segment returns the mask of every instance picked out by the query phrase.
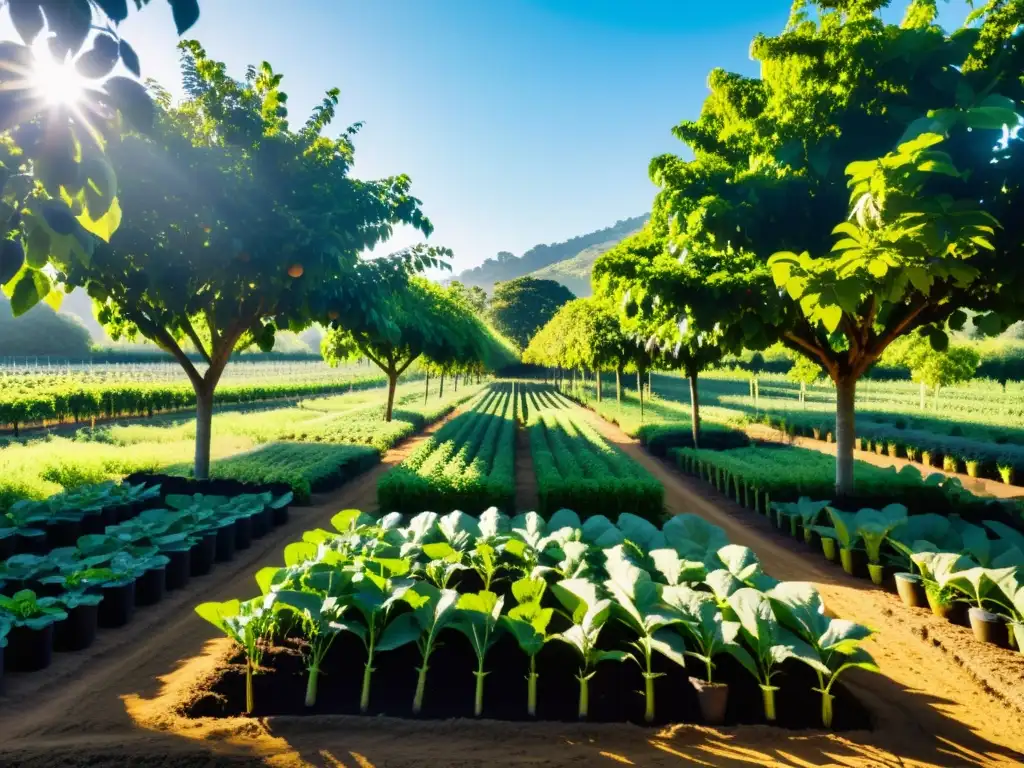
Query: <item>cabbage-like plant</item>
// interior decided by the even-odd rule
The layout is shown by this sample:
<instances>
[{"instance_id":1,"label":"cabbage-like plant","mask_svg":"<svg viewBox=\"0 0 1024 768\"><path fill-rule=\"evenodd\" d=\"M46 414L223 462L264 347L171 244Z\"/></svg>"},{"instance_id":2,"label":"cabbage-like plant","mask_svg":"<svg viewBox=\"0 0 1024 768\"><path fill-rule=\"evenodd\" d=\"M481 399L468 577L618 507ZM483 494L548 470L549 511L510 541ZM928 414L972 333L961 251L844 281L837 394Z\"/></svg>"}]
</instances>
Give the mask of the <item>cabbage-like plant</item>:
<instances>
[{"instance_id":1,"label":"cabbage-like plant","mask_svg":"<svg viewBox=\"0 0 1024 768\"><path fill-rule=\"evenodd\" d=\"M652 550L666 547L667 543L664 533L655 525L646 519L630 513L621 513L615 526L620 530L626 541L631 542L645 552Z\"/></svg>"},{"instance_id":2,"label":"cabbage-like plant","mask_svg":"<svg viewBox=\"0 0 1024 768\"><path fill-rule=\"evenodd\" d=\"M899 504L890 504L880 510L862 509L854 515L854 524L857 534L864 542L870 575L874 584L881 584L883 575L881 556L882 547L896 528L906 524L907 518L907 508Z\"/></svg>"},{"instance_id":3,"label":"cabbage-like plant","mask_svg":"<svg viewBox=\"0 0 1024 768\"><path fill-rule=\"evenodd\" d=\"M460 551L467 551L481 535L480 527L478 521L471 516L456 510L438 519L437 528L447 543L454 549Z\"/></svg>"},{"instance_id":4,"label":"cabbage-like plant","mask_svg":"<svg viewBox=\"0 0 1024 768\"><path fill-rule=\"evenodd\" d=\"M999 577L998 583L1002 596L997 598L992 598L992 602L999 608L999 612L1009 620L1017 646L1018 652L1024 655L1024 580L1019 572L1012 574L1005 574Z\"/></svg>"},{"instance_id":5,"label":"cabbage-like plant","mask_svg":"<svg viewBox=\"0 0 1024 768\"><path fill-rule=\"evenodd\" d=\"M834 695L830 691L841 673L848 669L857 668L878 672L878 668L871 656L860 645L874 631L850 621L826 616L824 606L817 590L811 584L796 582L780 583L766 595L779 621L808 644L814 652L813 657L798 653L793 655L809 665L817 673L819 685L815 690L821 694L822 706L822 723L827 728L832 727Z\"/></svg>"},{"instance_id":6,"label":"cabbage-like plant","mask_svg":"<svg viewBox=\"0 0 1024 768\"><path fill-rule=\"evenodd\" d=\"M466 636L472 646L477 659L477 668L474 673L476 680L474 703L474 715L480 717L483 712L483 701L486 655L498 638L501 626L498 622L503 605L504 599L492 592L484 590L477 593L465 594L460 596L457 602L458 613L451 626Z\"/></svg>"},{"instance_id":7,"label":"cabbage-like plant","mask_svg":"<svg viewBox=\"0 0 1024 768\"><path fill-rule=\"evenodd\" d=\"M631 657L625 651L609 651L598 649L597 644L601 630L608 620L612 604L610 600L600 598L597 585L582 579L568 579L551 585L553 593L565 609L572 623L572 627L552 638L566 643L576 650L581 660L581 667L576 677L579 683L578 717L586 720L589 708L589 682L596 672L597 663L609 660L622 661Z\"/></svg>"},{"instance_id":8,"label":"cabbage-like plant","mask_svg":"<svg viewBox=\"0 0 1024 768\"><path fill-rule=\"evenodd\" d=\"M376 653L381 650L388 650L393 647L394 637L385 645L381 644L395 605L401 601L413 582L407 579L391 578L365 569L353 577L351 594L346 600L362 618L362 622L346 620L336 622L339 629L355 634L363 643L367 654L362 682L360 700L360 709L364 714L369 708L372 672Z\"/></svg>"},{"instance_id":9,"label":"cabbage-like plant","mask_svg":"<svg viewBox=\"0 0 1024 768\"><path fill-rule=\"evenodd\" d=\"M806 661L814 657L814 653L807 643L782 626L777 620L767 597L755 589L744 587L730 595L729 604L741 624L741 635L751 652L752 665L746 668L757 679L762 692L765 717L770 723L776 719L775 693L779 688L771 684L779 666L788 659L796 657Z\"/></svg>"},{"instance_id":10,"label":"cabbage-like plant","mask_svg":"<svg viewBox=\"0 0 1024 768\"><path fill-rule=\"evenodd\" d=\"M544 550L543 555L546 562L553 562L553 565L536 565L530 570L528 575L532 578L537 578L553 572L562 579L583 578L591 568L587 558L591 551L589 546L581 541L568 540L557 544L553 544Z\"/></svg>"},{"instance_id":11,"label":"cabbage-like plant","mask_svg":"<svg viewBox=\"0 0 1024 768\"><path fill-rule=\"evenodd\" d=\"M241 647L246 659L246 713L251 714L254 707L252 682L254 671L258 669L263 653L263 642L273 629L273 612L269 607L273 598L258 597L247 601L231 600L223 602L205 602L195 608L196 613L217 628Z\"/></svg>"},{"instance_id":12,"label":"cabbage-like plant","mask_svg":"<svg viewBox=\"0 0 1024 768\"><path fill-rule=\"evenodd\" d=\"M527 677L528 687L528 698L527 709L530 716L536 716L536 698L538 674L536 670L536 656L551 638L547 632L553 613L553 609L542 607L541 602L546 589L546 582L539 578L525 578L512 583L512 593L518 604L500 619L504 627L515 639L521 650L527 655L530 665Z\"/></svg>"},{"instance_id":13,"label":"cabbage-like plant","mask_svg":"<svg viewBox=\"0 0 1024 768\"><path fill-rule=\"evenodd\" d=\"M410 519L408 526L398 528L398 534L400 538L400 557L407 557L419 551L433 536L437 535L436 526L438 515L434 512L425 511L417 514Z\"/></svg>"},{"instance_id":14,"label":"cabbage-like plant","mask_svg":"<svg viewBox=\"0 0 1024 768\"><path fill-rule=\"evenodd\" d=\"M683 584L703 582L709 573L707 567L703 562L683 559L675 549L666 548L652 550L647 554L653 566L653 576L662 578L665 584L673 586Z\"/></svg>"},{"instance_id":15,"label":"cabbage-like plant","mask_svg":"<svg viewBox=\"0 0 1024 768\"><path fill-rule=\"evenodd\" d=\"M737 581L746 586L762 591L770 589L779 583L778 580L764 573L760 563L755 554L750 548L739 545L731 544L720 548L717 552L718 558L725 567L727 571L735 577Z\"/></svg>"},{"instance_id":16,"label":"cabbage-like plant","mask_svg":"<svg viewBox=\"0 0 1024 768\"><path fill-rule=\"evenodd\" d=\"M720 548L730 543L723 529L708 522L699 516L687 513L674 516L663 524L662 530L668 546L674 549L686 560L709 563L710 568L717 567L718 562L716 553Z\"/></svg>"},{"instance_id":17,"label":"cabbage-like plant","mask_svg":"<svg viewBox=\"0 0 1024 768\"><path fill-rule=\"evenodd\" d=\"M50 597L38 597L34 591L27 589L16 591L11 597L0 595L0 611L9 615L15 627L24 627L34 630L40 630L67 618L67 614L58 598Z\"/></svg>"},{"instance_id":18,"label":"cabbage-like plant","mask_svg":"<svg viewBox=\"0 0 1024 768\"><path fill-rule=\"evenodd\" d=\"M614 598L612 611L619 620L637 634L637 640L630 643L634 650L630 655L640 667L645 683L645 721L652 722L655 716L655 693L654 680L662 674L652 671L652 656L657 647L652 638L657 631L682 621L682 617L669 609L662 601L658 584L652 581L649 574L629 561L621 545L606 551L606 567L609 577L603 584ZM669 659L678 660L675 656L669 655Z\"/></svg>"},{"instance_id":19,"label":"cabbage-like plant","mask_svg":"<svg viewBox=\"0 0 1024 768\"><path fill-rule=\"evenodd\" d=\"M811 544L813 527L820 521L822 511L832 502L826 500L820 501L815 501L805 497L800 497L796 503L787 503L775 502L772 506L776 511L789 519L791 528L791 534L795 536L797 522L801 523L803 530L803 536L806 543Z\"/></svg>"},{"instance_id":20,"label":"cabbage-like plant","mask_svg":"<svg viewBox=\"0 0 1024 768\"><path fill-rule=\"evenodd\" d=\"M431 560L423 566L424 573L431 584L439 589L448 589L452 579L460 571L467 570L468 566L464 565L460 559L439 558ZM452 550L457 558L461 557L460 553L456 553Z\"/></svg>"},{"instance_id":21,"label":"cabbage-like plant","mask_svg":"<svg viewBox=\"0 0 1024 768\"><path fill-rule=\"evenodd\" d=\"M485 542L478 542L476 546L471 550L469 562L471 567L481 578L484 591L491 591L494 580L501 567L495 547Z\"/></svg>"},{"instance_id":22,"label":"cabbage-like plant","mask_svg":"<svg viewBox=\"0 0 1024 768\"><path fill-rule=\"evenodd\" d=\"M747 669L753 668L754 664L748 652L737 642L741 626L738 622L725 621L715 599L706 592L698 591L685 585L664 587L661 592L664 603L682 617L682 621L671 627L657 631L653 639L655 648L668 657L675 653L677 657L690 656L704 665L706 681L713 684L714 657L724 653L733 656ZM696 650L690 650L684 642L684 638L689 640ZM684 663L676 658L677 663Z\"/></svg>"},{"instance_id":23,"label":"cabbage-like plant","mask_svg":"<svg viewBox=\"0 0 1024 768\"><path fill-rule=\"evenodd\" d=\"M841 562L846 573L852 573L853 567L852 552L860 538L857 532L854 515L850 513L846 513L828 506L826 509L833 527L814 525L811 529L818 533L824 541L831 540L838 544Z\"/></svg>"},{"instance_id":24,"label":"cabbage-like plant","mask_svg":"<svg viewBox=\"0 0 1024 768\"><path fill-rule=\"evenodd\" d=\"M457 614L456 606L459 596L455 590L439 589L431 584L418 582L405 592L404 599L412 608L411 612L399 615L386 630L381 643L395 648L404 637L416 642L421 655L421 664L417 669L417 683L412 709L414 714L419 714L422 710L430 658L437 646L437 638L441 631L452 624Z\"/></svg>"},{"instance_id":25,"label":"cabbage-like plant","mask_svg":"<svg viewBox=\"0 0 1024 768\"><path fill-rule=\"evenodd\" d=\"M961 593L975 606L980 609L984 609L986 603L1006 605L1001 601L1005 597L1001 585L1010 583L1017 578L1017 567L1009 567L996 569L978 566L953 572L947 577L945 585Z\"/></svg>"},{"instance_id":26,"label":"cabbage-like plant","mask_svg":"<svg viewBox=\"0 0 1024 768\"><path fill-rule=\"evenodd\" d=\"M285 606L300 617L304 635L308 643L305 659L308 674L305 698L305 707L312 707L316 703L318 679L323 660L342 628L339 622L349 606L341 603L338 597L332 596L323 597L319 594L289 590L280 590L274 593L276 605Z\"/></svg>"},{"instance_id":27,"label":"cabbage-like plant","mask_svg":"<svg viewBox=\"0 0 1024 768\"><path fill-rule=\"evenodd\" d=\"M933 513L910 515L903 524L896 527L889 534L888 543L898 554L897 562L912 573L915 566L911 556L916 552L935 551L960 551L962 544L962 538L953 528L949 518Z\"/></svg>"}]
</instances>

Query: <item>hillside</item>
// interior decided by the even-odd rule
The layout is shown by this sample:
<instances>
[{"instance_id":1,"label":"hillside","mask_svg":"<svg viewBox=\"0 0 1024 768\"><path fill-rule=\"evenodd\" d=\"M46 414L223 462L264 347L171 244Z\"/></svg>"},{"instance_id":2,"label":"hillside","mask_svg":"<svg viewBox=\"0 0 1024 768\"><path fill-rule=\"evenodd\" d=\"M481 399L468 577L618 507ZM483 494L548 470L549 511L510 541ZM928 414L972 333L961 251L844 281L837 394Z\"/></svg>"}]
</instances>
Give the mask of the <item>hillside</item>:
<instances>
[{"instance_id":1,"label":"hillside","mask_svg":"<svg viewBox=\"0 0 1024 768\"><path fill-rule=\"evenodd\" d=\"M594 263L598 257L619 243L621 239L615 239L586 248L575 256L555 263L531 273L529 276L539 279L547 279L555 281L563 285L571 291L579 298L591 296L591 274Z\"/></svg>"},{"instance_id":2,"label":"hillside","mask_svg":"<svg viewBox=\"0 0 1024 768\"><path fill-rule=\"evenodd\" d=\"M537 245L518 257L511 253L503 251L476 268L464 271L454 278L468 286L478 286L491 294L495 283L527 275L557 280L578 295L590 295L589 282L590 268L598 255L642 227L649 215L645 214L616 222L613 226L557 243ZM561 276L540 273L547 268L579 256L582 260L563 271L565 280L573 279L573 283L564 282ZM584 253L596 247L602 249L585 257ZM576 290L580 284L585 286L582 294Z\"/></svg>"}]
</instances>

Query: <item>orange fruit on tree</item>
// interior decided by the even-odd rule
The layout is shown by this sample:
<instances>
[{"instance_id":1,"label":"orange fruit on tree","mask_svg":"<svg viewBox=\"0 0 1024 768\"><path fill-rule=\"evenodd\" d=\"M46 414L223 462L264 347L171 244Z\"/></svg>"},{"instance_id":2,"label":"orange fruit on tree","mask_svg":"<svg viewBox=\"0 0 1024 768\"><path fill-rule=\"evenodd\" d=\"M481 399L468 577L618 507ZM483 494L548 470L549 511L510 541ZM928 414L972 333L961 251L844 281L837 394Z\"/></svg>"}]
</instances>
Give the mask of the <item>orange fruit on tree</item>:
<instances>
[{"instance_id":1,"label":"orange fruit on tree","mask_svg":"<svg viewBox=\"0 0 1024 768\"><path fill-rule=\"evenodd\" d=\"M290 277L297 278L301 277L304 271L302 264L292 264L288 269L288 273Z\"/></svg>"}]
</instances>

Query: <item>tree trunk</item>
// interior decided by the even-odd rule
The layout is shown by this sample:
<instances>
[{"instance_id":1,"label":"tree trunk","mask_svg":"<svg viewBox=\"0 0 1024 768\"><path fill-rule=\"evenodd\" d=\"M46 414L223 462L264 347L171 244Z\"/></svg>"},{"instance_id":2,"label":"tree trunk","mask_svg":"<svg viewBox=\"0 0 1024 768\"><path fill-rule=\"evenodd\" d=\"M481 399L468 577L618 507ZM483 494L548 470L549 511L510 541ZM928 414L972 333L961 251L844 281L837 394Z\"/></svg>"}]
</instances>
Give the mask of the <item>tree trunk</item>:
<instances>
[{"instance_id":1,"label":"tree trunk","mask_svg":"<svg viewBox=\"0 0 1024 768\"><path fill-rule=\"evenodd\" d=\"M926 386L924 382L920 382L920 410L926 410Z\"/></svg>"},{"instance_id":2,"label":"tree trunk","mask_svg":"<svg viewBox=\"0 0 1024 768\"><path fill-rule=\"evenodd\" d=\"M443 371L440 375L439 384L439 399L443 398L444 388L444 383L445 375Z\"/></svg>"},{"instance_id":3,"label":"tree trunk","mask_svg":"<svg viewBox=\"0 0 1024 768\"><path fill-rule=\"evenodd\" d=\"M647 374L648 382L648 395L650 396L653 392L653 375L652 371L648 371L648 376Z\"/></svg>"},{"instance_id":4,"label":"tree trunk","mask_svg":"<svg viewBox=\"0 0 1024 768\"><path fill-rule=\"evenodd\" d=\"M800 401L802 408L806 409L806 382L802 381L800 383Z\"/></svg>"},{"instance_id":5,"label":"tree trunk","mask_svg":"<svg viewBox=\"0 0 1024 768\"><path fill-rule=\"evenodd\" d=\"M457 392L458 390L459 375L455 373L453 381L454 385L454 391Z\"/></svg>"},{"instance_id":6,"label":"tree trunk","mask_svg":"<svg viewBox=\"0 0 1024 768\"><path fill-rule=\"evenodd\" d=\"M642 377L642 373L638 368L637 375L638 392L639 396L641 417L641 422L643 422L644 416L644 403Z\"/></svg>"},{"instance_id":7,"label":"tree trunk","mask_svg":"<svg viewBox=\"0 0 1024 768\"><path fill-rule=\"evenodd\" d=\"M836 464L836 493L839 498L852 494L854 487L855 404L857 378L849 377L836 380L837 398L836 427L837 459Z\"/></svg>"},{"instance_id":8,"label":"tree trunk","mask_svg":"<svg viewBox=\"0 0 1024 768\"><path fill-rule=\"evenodd\" d=\"M699 448L700 422L699 406L698 377L697 372L689 373L691 409L692 435L694 448Z\"/></svg>"},{"instance_id":9,"label":"tree trunk","mask_svg":"<svg viewBox=\"0 0 1024 768\"><path fill-rule=\"evenodd\" d=\"M617 402L621 407L622 395L622 386L621 377L622 371L621 367L617 367L615 372L616 376L616 396Z\"/></svg>"},{"instance_id":10,"label":"tree trunk","mask_svg":"<svg viewBox=\"0 0 1024 768\"><path fill-rule=\"evenodd\" d=\"M596 398L598 403L602 403L602 389L601 370L595 370Z\"/></svg>"},{"instance_id":11,"label":"tree trunk","mask_svg":"<svg viewBox=\"0 0 1024 768\"><path fill-rule=\"evenodd\" d=\"M428 372L425 376L425 387L424 404L426 405L428 401L429 395L429 382L430 378Z\"/></svg>"},{"instance_id":12,"label":"tree trunk","mask_svg":"<svg viewBox=\"0 0 1024 768\"><path fill-rule=\"evenodd\" d=\"M196 435L194 465L194 478L198 480L207 480L209 476L212 429L213 395L213 387L205 381L201 386L195 387L197 400L196 411Z\"/></svg>"},{"instance_id":13,"label":"tree trunk","mask_svg":"<svg viewBox=\"0 0 1024 768\"><path fill-rule=\"evenodd\" d=\"M938 412L939 400L940 385L936 385L934 391L934 397L933 406L935 411Z\"/></svg>"},{"instance_id":14,"label":"tree trunk","mask_svg":"<svg viewBox=\"0 0 1024 768\"><path fill-rule=\"evenodd\" d=\"M388 372L388 397L385 418L386 422L392 422L394 399L397 386L398 374L397 370L392 366Z\"/></svg>"}]
</instances>

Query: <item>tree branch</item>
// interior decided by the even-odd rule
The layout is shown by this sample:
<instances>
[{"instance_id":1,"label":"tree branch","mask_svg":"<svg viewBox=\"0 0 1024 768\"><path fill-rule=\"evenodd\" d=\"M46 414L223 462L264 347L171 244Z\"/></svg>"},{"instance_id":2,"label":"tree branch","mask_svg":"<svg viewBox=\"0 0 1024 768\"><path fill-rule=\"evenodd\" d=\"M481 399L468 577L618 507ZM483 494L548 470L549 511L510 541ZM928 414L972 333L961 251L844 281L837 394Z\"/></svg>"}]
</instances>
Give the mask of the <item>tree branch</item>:
<instances>
[{"instance_id":1,"label":"tree branch","mask_svg":"<svg viewBox=\"0 0 1024 768\"><path fill-rule=\"evenodd\" d=\"M821 347L816 336L812 342L791 331L786 331L782 337L783 343L796 351L804 351L808 352L821 363L827 372L832 376L837 370L837 364L828 353L832 350L826 350Z\"/></svg>"},{"instance_id":2,"label":"tree branch","mask_svg":"<svg viewBox=\"0 0 1024 768\"><path fill-rule=\"evenodd\" d=\"M183 324L183 329L198 351L205 360L209 366L213 363L210 355L199 338L197 332L186 315Z\"/></svg>"},{"instance_id":3,"label":"tree branch","mask_svg":"<svg viewBox=\"0 0 1024 768\"><path fill-rule=\"evenodd\" d=\"M409 360L397 370L397 374L400 375L421 355L418 352L417 354L409 358Z\"/></svg>"},{"instance_id":4,"label":"tree branch","mask_svg":"<svg viewBox=\"0 0 1024 768\"><path fill-rule=\"evenodd\" d=\"M141 310L125 311L125 315L134 322L144 334L175 357L188 376L194 388L198 391L201 387L204 381L192 362L177 343L171 334L163 326L147 317Z\"/></svg>"}]
</instances>

